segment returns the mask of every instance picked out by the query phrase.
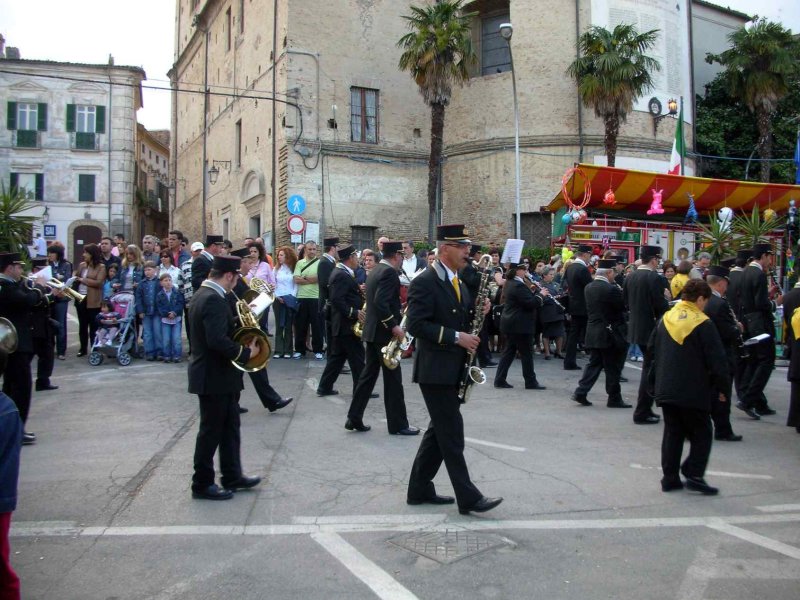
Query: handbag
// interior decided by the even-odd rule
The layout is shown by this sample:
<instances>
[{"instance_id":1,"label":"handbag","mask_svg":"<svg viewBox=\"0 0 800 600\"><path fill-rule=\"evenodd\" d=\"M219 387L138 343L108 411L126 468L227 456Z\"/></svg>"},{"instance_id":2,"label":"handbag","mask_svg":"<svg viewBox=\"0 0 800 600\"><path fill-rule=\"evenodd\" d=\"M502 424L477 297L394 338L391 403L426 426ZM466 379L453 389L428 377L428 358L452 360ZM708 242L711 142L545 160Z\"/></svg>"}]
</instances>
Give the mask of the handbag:
<instances>
[{"instance_id":1,"label":"handbag","mask_svg":"<svg viewBox=\"0 0 800 600\"><path fill-rule=\"evenodd\" d=\"M293 295L289 294L287 295L281 296L285 306L290 310L296 311L298 307L299 303L298 299Z\"/></svg>"}]
</instances>

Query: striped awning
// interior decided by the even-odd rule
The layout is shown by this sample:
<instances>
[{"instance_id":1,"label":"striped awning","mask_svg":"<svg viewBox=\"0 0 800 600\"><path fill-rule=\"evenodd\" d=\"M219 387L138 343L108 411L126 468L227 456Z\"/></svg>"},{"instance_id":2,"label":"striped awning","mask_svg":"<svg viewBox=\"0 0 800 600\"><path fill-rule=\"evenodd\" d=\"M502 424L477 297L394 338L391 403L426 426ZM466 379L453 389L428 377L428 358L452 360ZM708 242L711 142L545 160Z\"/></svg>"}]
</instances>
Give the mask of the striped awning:
<instances>
[{"instance_id":1,"label":"striped awning","mask_svg":"<svg viewBox=\"0 0 800 600\"><path fill-rule=\"evenodd\" d=\"M788 209L790 199L795 199L800 209L800 185L766 184L757 182L700 178L621 169L581 163L579 167L591 184L591 196L586 208L601 208L608 211L640 212L644 216L652 201L652 190L663 190L662 205L666 213L686 211L688 207L690 193L694 198L696 210L701 214L727 206L737 211L741 210L750 211L755 204L763 209L771 208L779 213ZM566 187L572 201L579 204L583 199L585 190L584 179L580 174L573 174ZM566 205L560 188L558 193L547 207L552 213ZM614 190L616 204L604 204L603 199L609 188Z\"/></svg>"}]
</instances>

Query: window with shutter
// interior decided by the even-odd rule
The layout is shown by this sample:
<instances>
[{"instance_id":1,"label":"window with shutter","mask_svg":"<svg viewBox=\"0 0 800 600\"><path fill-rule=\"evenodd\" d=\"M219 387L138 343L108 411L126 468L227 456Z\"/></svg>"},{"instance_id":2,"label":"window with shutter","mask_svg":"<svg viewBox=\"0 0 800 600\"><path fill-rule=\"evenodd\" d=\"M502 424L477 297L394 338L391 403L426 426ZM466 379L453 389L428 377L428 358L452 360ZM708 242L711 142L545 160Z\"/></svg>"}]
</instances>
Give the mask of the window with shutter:
<instances>
[{"instance_id":1,"label":"window with shutter","mask_svg":"<svg viewBox=\"0 0 800 600\"><path fill-rule=\"evenodd\" d=\"M11 188L16 190L19 195L26 200L35 201L39 201L43 200L43 174L29 173L24 173L12 172L10 178Z\"/></svg>"},{"instance_id":2,"label":"window with shutter","mask_svg":"<svg viewBox=\"0 0 800 600\"><path fill-rule=\"evenodd\" d=\"M76 106L73 104L68 104L66 114L66 132L75 132L76 110Z\"/></svg>"},{"instance_id":3,"label":"window with shutter","mask_svg":"<svg viewBox=\"0 0 800 600\"><path fill-rule=\"evenodd\" d=\"M38 103L38 110L37 131L47 131L47 103Z\"/></svg>"},{"instance_id":4,"label":"window with shutter","mask_svg":"<svg viewBox=\"0 0 800 600\"><path fill-rule=\"evenodd\" d=\"M95 175L79 174L79 195L78 200L84 202L95 202Z\"/></svg>"},{"instance_id":5,"label":"window with shutter","mask_svg":"<svg viewBox=\"0 0 800 600\"><path fill-rule=\"evenodd\" d=\"M376 144L378 140L378 90L364 88L354 87L351 90L351 140L355 142L373 143Z\"/></svg>"},{"instance_id":6,"label":"window with shutter","mask_svg":"<svg viewBox=\"0 0 800 600\"><path fill-rule=\"evenodd\" d=\"M17 126L17 103L9 101L7 104L7 129L12 130L16 130Z\"/></svg>"}]
</instances>

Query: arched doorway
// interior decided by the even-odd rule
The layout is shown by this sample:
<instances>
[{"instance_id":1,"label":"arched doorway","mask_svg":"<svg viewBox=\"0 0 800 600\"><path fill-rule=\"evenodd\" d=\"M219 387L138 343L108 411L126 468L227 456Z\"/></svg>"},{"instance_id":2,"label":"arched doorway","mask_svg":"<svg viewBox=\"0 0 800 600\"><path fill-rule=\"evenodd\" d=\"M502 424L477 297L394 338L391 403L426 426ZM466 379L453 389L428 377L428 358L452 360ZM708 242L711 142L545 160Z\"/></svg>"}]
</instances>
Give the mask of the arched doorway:
<instances>
[{"instance_id":1,"label":"arched doorway","mask_svg":"<svg viewBox=\"0 0 800 600\"><path fill-rule=\"evenodd\" d=\"M99 227L92 225L78 225L73 232L72 259L73 264L76 268L82 260L83 247L87 244L92 243L99 244L103 233Z\"/></svg>"}]
</instances>

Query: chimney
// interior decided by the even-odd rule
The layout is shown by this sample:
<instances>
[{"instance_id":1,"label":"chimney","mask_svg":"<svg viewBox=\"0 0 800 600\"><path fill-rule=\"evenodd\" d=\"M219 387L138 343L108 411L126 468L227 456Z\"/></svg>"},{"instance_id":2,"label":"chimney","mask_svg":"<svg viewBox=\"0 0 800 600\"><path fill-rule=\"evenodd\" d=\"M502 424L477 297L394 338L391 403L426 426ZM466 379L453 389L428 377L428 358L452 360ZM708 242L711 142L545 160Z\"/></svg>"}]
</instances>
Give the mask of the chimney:
<instances>
[{"instance_id":1,"label":"chimney","mask_svg":"<svg viewBox=\"0 0 800 600\"><path fill-rule=\"evenodd\" d=\"M4 58L5 41L6 41L3 35L1 33L0 36L0 59Z\"/></svg>"},{"instance_id":2,"label":"chimney","mask_svg":"<svg viewBox=\"0 0 800 600\"><path fill-rule=\"evenodd\" d=\"M19 48L15 47L6 47L6 58L9 59L20 60L20 53Z\"/></svg>"}]
</instances>

